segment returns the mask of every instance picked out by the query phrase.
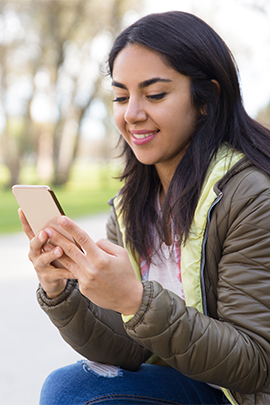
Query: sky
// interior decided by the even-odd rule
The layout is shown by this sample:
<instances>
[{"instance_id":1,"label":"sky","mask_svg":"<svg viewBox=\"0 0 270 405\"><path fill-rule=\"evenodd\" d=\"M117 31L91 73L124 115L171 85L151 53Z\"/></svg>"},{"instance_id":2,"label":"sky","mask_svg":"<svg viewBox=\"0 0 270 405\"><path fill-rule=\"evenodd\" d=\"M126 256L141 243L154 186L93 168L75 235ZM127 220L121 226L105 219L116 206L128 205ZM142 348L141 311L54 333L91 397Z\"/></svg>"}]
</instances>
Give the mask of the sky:
<instances>
[{"instance_id":1,"label":"sky","mask_svg":"<svg viewBox=\"0 0 270 405\"><path fill-rule=\"evenodd\" d=\"M241 84L243 98L246 110L251 116L255 117L259 109L265 107L270 101L270 0L164 0L145 0L145 6L143 14L173 10L180 10L193 13L204 20L215 29L227 44L231 50L239 67ZM260 6L264 6L265 12L259 9Z\"/></svg>"}]
</instances>

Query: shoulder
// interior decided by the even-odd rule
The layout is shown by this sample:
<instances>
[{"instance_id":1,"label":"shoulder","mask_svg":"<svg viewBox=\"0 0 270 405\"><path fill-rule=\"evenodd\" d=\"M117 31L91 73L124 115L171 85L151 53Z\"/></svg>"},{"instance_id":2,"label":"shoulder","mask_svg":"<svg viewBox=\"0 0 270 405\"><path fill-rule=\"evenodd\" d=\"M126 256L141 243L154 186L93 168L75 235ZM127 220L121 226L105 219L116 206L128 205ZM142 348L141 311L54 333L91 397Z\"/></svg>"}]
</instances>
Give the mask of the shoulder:
<instances>
[{"instance_id":1,"label":"shoulder","mask_svg":"<svg viewBox=\"0 0 270 405\"><path fill-rule=\"evenodd\" d=\"M245 211L246 214L251 213L252 210L257 209L260 211L270 210L270 176L247 161L239 164L234 167L229 175L227 180L224 186L222 186L222 180L218 183L218 188L222 189L222 193L223 197L219 205L218 210L223 215L228 215L229 212L234 220L241 212Z\"/></svg>"},{"instance_id":2,"label":"shoulder","mask_svg":"<svg viewBox=\"0 0 270 405\"><path fill-rule=\"evenodd\" d=\"M259 242L257 241L270 237L270 177L265 173L252 165L248 165L240 170L237 170L228 180L222 189L219 185L222 190L222 197L220 201L214 208L211 213L211 217L208 232L208 247L218 263L222 253L222 249L228 244L239 247L240 240L244 245L247 241Z\"/></svg>"},{"instance_id":3,"label":"shoulder","mask_svg":"<svg viewBox=\"0 0 270 405\"><path fill-rule=\"evenodd\" d=\"M254 166L247 158L243 158L231 168L227 174L219 181L216 184L214 188L218 195L222 190L223 194L228 194L232 196L236 193L238 195L242 193L252 195L260 194L262 192L267 192L270 187L270 177L268 174Z\"/></svg>"},{"instance_id":4,"label":"shoulder","mask_svg":"<svg viewBox=\"0 0 270 405\"><path fill-rule=\"evenodd\" d=\"M252 196L256 197L262 193L269 195L270 191L270 176L261 170L252 165L250 165L243 170L239 172L232 177L229 181L227 186L234 189L234 194L238 197L242 195L245 196Z\"/></svg>"}]
</instances>

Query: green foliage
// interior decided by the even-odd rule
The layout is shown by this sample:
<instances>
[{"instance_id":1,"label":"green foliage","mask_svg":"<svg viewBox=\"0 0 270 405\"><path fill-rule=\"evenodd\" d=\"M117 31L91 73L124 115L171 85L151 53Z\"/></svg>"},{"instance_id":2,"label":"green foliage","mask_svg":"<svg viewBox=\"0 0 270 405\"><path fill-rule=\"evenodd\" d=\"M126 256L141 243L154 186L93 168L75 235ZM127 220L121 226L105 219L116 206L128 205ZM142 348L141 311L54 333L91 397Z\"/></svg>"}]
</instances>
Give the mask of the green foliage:
<instances>
[{"instance_id":1,"label":"green foliage","mask_svg":"<svg viewBox=\"0 0 270 405\"><path fill-rule=\"evenodd\" d=\"M113 178L118 175L119 169L111 165L76 164L73 169L70 181L63 187L54 188L54 191L62 206L66 214L73 219L83 216L110 210L107 201L116 194L121 185L118 180ZM3 188L0 188L0 233L9 233L16 232L21 230L21 224L17 215L18 205L11 191ZM21 184L36 184L34 174L34 169L29 166L24 169ZM5 168L0 166L0 187L5 181L6 175Z\"/></svg>"}]
</instances>

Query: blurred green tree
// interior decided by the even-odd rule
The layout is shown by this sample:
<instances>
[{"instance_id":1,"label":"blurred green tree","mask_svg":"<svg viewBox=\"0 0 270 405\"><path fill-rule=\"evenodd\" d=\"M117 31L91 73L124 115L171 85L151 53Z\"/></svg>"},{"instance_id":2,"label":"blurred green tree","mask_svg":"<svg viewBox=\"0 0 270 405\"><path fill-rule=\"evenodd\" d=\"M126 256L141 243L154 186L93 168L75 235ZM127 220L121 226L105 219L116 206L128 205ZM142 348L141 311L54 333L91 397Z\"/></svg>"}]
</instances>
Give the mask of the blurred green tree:
<instances>
[{"instance_id":1,"label":"blurred green tree","mask_svg":"<svg viewBox=\"0 0 270 405\"><path fill-rule=\"evenodd\" d=\"M36 167L38 177L43 180L58 185L66 184L77 153L82 124L88 115L93 101L98 101L107 107L109 98L111 97L105 75L101 73L104 68L108 51L116 34L132 19L137 18L137 14L141 9L141 2L137 0L71 0L26 0L20 1L0 0L0 155L4 164L8 167L10 174L9 186L19 182L19 177L22 166L31 158ZM106 137L111 133L112 121L108 108L104 108L103 119Z\"/></svg>"}]
</instances>

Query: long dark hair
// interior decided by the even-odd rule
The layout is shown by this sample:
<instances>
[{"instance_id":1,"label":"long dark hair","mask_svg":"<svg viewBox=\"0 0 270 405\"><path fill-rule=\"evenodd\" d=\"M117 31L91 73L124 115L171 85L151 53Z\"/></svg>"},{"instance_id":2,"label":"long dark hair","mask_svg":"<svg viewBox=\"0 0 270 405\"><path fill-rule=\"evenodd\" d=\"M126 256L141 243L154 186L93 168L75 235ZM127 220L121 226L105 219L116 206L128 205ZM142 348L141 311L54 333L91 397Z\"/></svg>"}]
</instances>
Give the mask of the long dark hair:
<instances>
[{"instance_id":1,"label":"long dark hair","mask_svg":"<svg viewBox=\"0 0 270 405\"><path fill-rule=\"evenodd\" d=\"M114 61L119 52L129 44L138 44L159 52L164 61L177 71L191 78L191 94L193 103L198 111L202 111L190 144L175 172L164 200L162 222L158 227L163 240L169 240L171 230L169 225L173 216L176 228L182 240L187 238L206 172L211 160L221 145L225 143L244 154L256 166L270 175L270 132L248 116L243 106L238 78L238 71L233 56L224 42L210 26L197 17L188 13L175 11L149 15L142 18L126 29L117 37L109 56L109 69L112 77ZM126 163L121 179L126 181L121 191L121 208L126 226L126 243L141 256L150 259L149 255L153 244L151 226L159 223L155 207L155 199L160 186L160 182L154 166L147 166L138 161L129 145L125 142L123 153ZM220 84L220 94L218 95L213 79Z\"/></svg>"}]
</instances>

